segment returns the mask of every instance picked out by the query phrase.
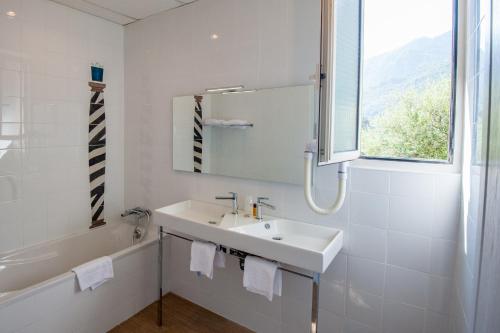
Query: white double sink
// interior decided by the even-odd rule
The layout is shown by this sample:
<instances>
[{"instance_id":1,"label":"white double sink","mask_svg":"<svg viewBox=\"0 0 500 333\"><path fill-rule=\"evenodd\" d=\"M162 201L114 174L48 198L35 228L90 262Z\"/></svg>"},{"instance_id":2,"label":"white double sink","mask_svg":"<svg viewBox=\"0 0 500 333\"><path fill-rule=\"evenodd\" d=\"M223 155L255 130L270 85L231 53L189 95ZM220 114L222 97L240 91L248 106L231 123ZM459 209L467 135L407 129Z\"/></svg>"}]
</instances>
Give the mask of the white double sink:
<instances>
[{"instance_id":1,"label":"white double sink","mask_svg":"<svg viewBox=\"0 0 500 333\"><path fill-rule=\"evenodd\" d=\"M236 215L229 212L227 207L192 200L188 200L155 210L154 223L166 228L168 232L176 232L191 236L196 239L208 241L290 265L318 273L323 273L327 268L341 249L343 244L343 232L337 229L300 222L267 216L261 221L248 217L242 212Z\"/></svg>"}]
</instances>

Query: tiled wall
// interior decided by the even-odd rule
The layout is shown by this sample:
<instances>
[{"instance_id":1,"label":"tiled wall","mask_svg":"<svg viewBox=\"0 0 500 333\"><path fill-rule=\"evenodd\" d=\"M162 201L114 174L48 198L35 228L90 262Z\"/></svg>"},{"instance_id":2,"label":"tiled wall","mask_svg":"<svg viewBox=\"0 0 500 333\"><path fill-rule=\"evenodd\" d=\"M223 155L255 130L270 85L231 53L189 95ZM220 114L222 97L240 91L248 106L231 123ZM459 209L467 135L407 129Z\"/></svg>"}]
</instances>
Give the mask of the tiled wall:
<instances>
[{"instance_id":1,"label":"tiled wall","mask_svg":"<svg viewBox=\"0 0 500 333\"><path fill-rule=\"evenodd\" d=\"M172 171L172 100L174 96L197 93L209 87L243 84L248 88L280 86L304 82L314 72L319 48L316 36L319 19L319 1L265 0L256 1L230 0L200 0L193 4L157 15L125 27L126 110L125 199L127 206L142 205L155 209L188 198L213 202L215 195L235 190L243 198L247 195L267 195L278 208L273 215L344 229L346 236L345 248L322 279L320 295L320 332L448 333L448 318L460 200L460 175L448 173L415 173L351 167L347 201L339 213L332 216L317 216L307 207L303 195L303 188L298 186L178 172ZM284 295L270 303L264 298L246 292L242 287L242 273L234 259L230 259L227 269L216 271L213 282L189 273L189 244L181 240L171 240L170 247L168 282L171 290L229 318L260 332L307 332L310 315L311 282L288 274L284 275ZM325 205L335 198L336 170L333 166L317 169L316 193L320 204ZM218 33L220 37L216 42L209 39L211 33Z\"/></svg>"},{"instance_id":2,"label":"tiled wall","mask_svg":"<svg viewBox=\"0 0 500 333\"><path fill-rule=\"evenodd\" d=\"M89 66L91 62L99 62L105 67L107 128L108 149L106 183L106 217L118 215L123 205L123 27L45 0L1 0L0 5L0 247L0 252L29 245L86 228L90 225L90 207L87 154L89 94ZM13 19L6 15L6 11L15 11L17 15Z\"/></svg>"}]
</instances>

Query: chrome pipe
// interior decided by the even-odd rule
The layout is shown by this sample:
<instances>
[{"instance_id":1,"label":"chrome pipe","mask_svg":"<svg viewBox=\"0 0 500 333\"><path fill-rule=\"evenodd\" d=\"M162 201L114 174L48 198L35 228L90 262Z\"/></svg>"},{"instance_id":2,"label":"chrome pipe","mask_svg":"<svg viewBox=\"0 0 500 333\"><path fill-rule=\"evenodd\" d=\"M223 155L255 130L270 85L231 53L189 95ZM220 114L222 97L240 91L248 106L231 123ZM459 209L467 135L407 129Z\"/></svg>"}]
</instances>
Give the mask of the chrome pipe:
<instances>
[{"instance_id":1,"label":"chrome pipe","mask_svg":"<svg viewBox=\"0 0 500 333\"><path fill-rule=\"evenodd\" d=\"M163 272L163 228L164 227L160 226L158 236L158 276L159 292L157 310L157 322L160 327L163 325L163 302L162 300L163 292L162 288Z\"/></svg>"},{"instance_id":2,"label":"chrome pipe","mask_svg":"<svg viewBox=\"0 0 500 333\"><path fill-rule=\"evenodd\" d=\"M318 333L318 323L319 301L319 295L320 279L320 275L319 273L315 273L314 272L312 282L313 280L312 293L312 301L311 322L311 333Z\"/></svg>"}]
</instances>

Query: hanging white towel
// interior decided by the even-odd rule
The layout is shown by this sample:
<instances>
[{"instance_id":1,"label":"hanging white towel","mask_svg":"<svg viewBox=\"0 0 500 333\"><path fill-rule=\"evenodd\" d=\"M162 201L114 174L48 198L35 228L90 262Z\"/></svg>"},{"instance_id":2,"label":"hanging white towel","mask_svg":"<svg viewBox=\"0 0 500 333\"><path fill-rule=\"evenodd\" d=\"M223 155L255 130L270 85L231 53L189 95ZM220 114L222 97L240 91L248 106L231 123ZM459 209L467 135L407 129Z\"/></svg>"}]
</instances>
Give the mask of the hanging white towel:
<instances>
[{"instance_id":1,"label":"hanging white towel","mask_svg":"<svg viewBox=\"0 0 500 333\"><path fill-rule=\"evenodd\" d=\"M198 241L193 241L191 248L191 255L190 270L196 272L200 273L211 279L213 278L213 271L214 261L216 250L216 245L211 243Z\"/></svg>"},{"instance_id":2,"label":"hanging white towel","mask_svg":"<svg viewBox=\"0 0 500 333\"><path fill-rule=\"evenodd\" d=\"M105 256L88 262L72 269L73 272L75 272L81 292L89 288L93 290L114 277L113 265L111 257Z\"/></svg>"},{"instance_id":3,"label":"hanging white towel","mask_svg":"<svg viewBox=\"0 0 500 333\"><path fill-rule=\"evenodd\" d=\"M252 256L247 256L245 259L245 266L243 280L243 285L248 291L265 296L271 302L274 294L275 295L281 296L282 286L282 272L278 268L278 264L267 260Z\"/></svg>"},{"instance_id":4,"label":"hanging white towel","mask_svg":"<svg viewBox=\"0 0 500 333\"><path fill-rule=\"evenodd\" d=\"M221 268L225 268L225 253L221 250L220 246L217 246L215 255L214 262L215 267Z\"/></svg>"}]
</instances>

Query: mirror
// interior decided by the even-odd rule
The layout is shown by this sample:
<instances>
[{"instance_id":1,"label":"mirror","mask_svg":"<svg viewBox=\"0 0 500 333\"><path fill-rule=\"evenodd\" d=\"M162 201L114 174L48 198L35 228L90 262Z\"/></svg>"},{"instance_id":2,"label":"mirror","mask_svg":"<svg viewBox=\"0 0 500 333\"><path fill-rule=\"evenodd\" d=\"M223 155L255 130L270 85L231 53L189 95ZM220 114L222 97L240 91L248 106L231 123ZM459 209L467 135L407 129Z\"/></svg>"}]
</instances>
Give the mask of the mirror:
<instances>
[{"instance_id":1,"label":"mirror","mask_svg":"<svg viewBox=\"0 0 500 333\"><path fill-rule=\"evenodd\" d=\"M295 184L303 184L303 145L314 138L315 94L314 84L248 91L227 91L222 93L182 96L173 98L173 166L174 170L236 177Z\"/></svg>"}]
</instances>

